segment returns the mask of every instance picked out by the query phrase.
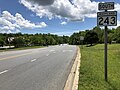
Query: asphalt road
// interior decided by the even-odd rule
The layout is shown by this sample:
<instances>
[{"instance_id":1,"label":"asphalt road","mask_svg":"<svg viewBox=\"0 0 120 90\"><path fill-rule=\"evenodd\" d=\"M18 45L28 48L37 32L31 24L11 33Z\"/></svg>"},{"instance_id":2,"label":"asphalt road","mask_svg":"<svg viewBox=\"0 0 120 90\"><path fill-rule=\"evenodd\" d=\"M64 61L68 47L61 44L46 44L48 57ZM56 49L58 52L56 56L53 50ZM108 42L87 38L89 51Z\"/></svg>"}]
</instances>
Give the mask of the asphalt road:
<instances>
[{"instance_id":1,"label":"asphalt road","mask_svg":"<svg viewBox=\"0 0 120 90\"><path fill-rule=\"evenodd\" d=\"M75 57L77 48L76 47L76 46L65 45L63 46L54 46L43 48L33 49L16 51L0 52L0 90L61 90L63 89L68 76L72 65L73 64L73 60Z\"/></svg>"}]
</instances>

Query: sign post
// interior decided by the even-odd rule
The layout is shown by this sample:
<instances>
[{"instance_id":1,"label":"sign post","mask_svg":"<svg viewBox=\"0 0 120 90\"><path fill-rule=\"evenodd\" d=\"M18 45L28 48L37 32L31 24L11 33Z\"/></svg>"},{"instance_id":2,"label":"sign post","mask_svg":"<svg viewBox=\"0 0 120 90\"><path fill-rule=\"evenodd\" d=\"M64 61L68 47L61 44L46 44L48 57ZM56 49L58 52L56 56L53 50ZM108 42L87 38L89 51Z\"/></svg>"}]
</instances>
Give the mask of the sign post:
<instances>
[{"instance_id":1,"label":"sign post","mask_svg":"<svg viewBox=\"0 0 120 90\"><path fill-rule=\"evenodd\" d=\"M107 26L105 26L104 39L104 44L105 42L104 49L104 64L105 70L104 68L105 72L104 70L105 74L104 72L105 76L104 74L105 78L105 81L109 80L108 79L108 74L107 76L108 72L107 65L108 67L107 62L107 50L108 46L107 45L108 37L107 28L108 30Z\"/></svg>"},{"instance_id":2,"label":"sign post","mask_svg":"<svg viewBox=\"0 0 120 90\"><path fill-rule=\"evenodd\" d=\"M104 36L104 71L105 81L108 81L108 76L107 73L108 75L107 61L107 47L108 35L107 31L108 27L106 26L116 26L117 24L117 11L107 11L107 10L111 10L114 9L114 2L106 2L104 3L99 3L98 8L98 10L105 10L104 12L98 12L97 15L97 25L100 26L104 26L105 27Z\"/></svg>"},{"instance_id":3,"label":"sign post","mask_svg":"<svg viewBox=\"0 0 120 90\"><path fill-rule=\"evenodd\" d=\"M83 45L84 37L82 36L80 36L81 46L82 50L83 49Z\"/></svg>"}]
</instances>

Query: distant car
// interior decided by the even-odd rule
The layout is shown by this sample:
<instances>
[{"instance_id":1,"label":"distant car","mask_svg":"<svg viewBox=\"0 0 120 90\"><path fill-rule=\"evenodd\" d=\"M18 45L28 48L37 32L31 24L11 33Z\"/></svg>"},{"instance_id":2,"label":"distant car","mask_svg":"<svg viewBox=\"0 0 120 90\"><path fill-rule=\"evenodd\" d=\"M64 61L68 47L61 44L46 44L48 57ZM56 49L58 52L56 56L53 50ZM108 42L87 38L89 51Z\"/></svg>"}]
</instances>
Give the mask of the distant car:
<instances>
[{"instance_id":1,"label":"distant car","mask_svg":"<svg viewBox=\"0 0 120 90\"><path fill-rule=\"evenodd\" d=\"M60 44L60 46L69 45L67 44Z\"/></svg>"},{"instance_id":2,"label":"distant car","mask_svg":"<svg viewBox=\"0 0 120 90\"><path fill-rule=\"evenodd\" d=\"M60 44L60 46L63 46L63 44Z\"/></svg>"},{"instance_id":3,"label":"distant car","mask_svg":"<svg viewBox=\"0 0 120 90\"><path fill-rule=\"evenodd\" d=\"M69 45L67 44L62 44L65 45Z\"/></svg>"}]
</instances>

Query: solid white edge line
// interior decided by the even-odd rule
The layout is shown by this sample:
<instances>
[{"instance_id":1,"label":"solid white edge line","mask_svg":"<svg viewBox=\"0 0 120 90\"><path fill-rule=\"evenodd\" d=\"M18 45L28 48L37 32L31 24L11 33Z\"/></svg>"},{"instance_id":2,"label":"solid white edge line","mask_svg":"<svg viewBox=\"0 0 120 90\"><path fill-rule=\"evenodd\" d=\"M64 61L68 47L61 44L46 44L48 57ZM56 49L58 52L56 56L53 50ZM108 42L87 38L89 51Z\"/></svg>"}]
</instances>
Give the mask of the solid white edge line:
<instances>
[{"instance_id":1,"label":"solid white edge line","mask_svg":"<svg viewBox=\"0 0 120 90\"><path fill-rule=\"evenodd\" d=\"M8 70L3 70L5 71L0 72L0 75L4 73L8 72Z\"/></svg>"}]
</instances>

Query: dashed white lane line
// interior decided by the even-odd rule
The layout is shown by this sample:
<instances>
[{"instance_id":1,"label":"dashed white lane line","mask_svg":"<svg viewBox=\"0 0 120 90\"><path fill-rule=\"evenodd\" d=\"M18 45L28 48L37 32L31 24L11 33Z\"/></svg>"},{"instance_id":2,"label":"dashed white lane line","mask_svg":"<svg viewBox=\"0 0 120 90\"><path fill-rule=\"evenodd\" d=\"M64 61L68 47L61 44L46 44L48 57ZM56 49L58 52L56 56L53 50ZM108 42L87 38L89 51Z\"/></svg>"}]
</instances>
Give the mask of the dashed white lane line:
<instances>
[{"instance_id":1,"label":"dashed white lane line","mask_svg":"<svg viewBox=\"0 0 120 90\"><path fill-rule=\"evenodd\" d=\"M49 54L46 54L46 56L49 56Z\"/></svg>"},{"instance_id":2,"label":"dashed white lane line","mask_svg":"<svg viewBox=\"0 0 120 90\"><path fill-rule=\"evenodd\" d=\"M31 60L31 62L33 62L37 60L38 59L35 59Z\"/></svg>"},{"instance_id":3,"label":"dashed white lane line","mask_svg":"<svg viewBox=\"0 0 120 90\"><path fill-rule=\"evenodd\" d=\"M0 75L4 73L8 72L8 70L3 70L5 71L0 72Z\"/></svg>"},{"instance_id":4,"label":"dashed white lane line","mask_svg":"<svg viewBox=\"0 0 120 90\"><path fill-rule=\"evenodd\" d=\"M74 50L63 50L63 52L72 52Z\"/></svg>"},{"instance_id":5,"label":"dashed white lane line","mask_svg":"<svg viewBox=\"0 0 120 90\"><path fill-rule=\"evenodd\" d=\"M56 50L51 50L48 52L54 52Z\"/></svg>"}]
</instances>

